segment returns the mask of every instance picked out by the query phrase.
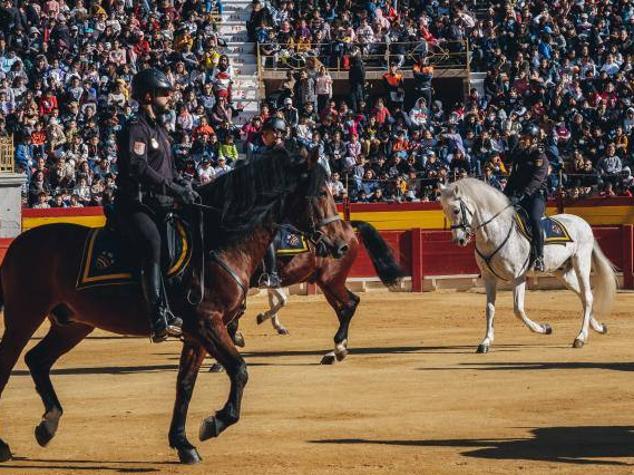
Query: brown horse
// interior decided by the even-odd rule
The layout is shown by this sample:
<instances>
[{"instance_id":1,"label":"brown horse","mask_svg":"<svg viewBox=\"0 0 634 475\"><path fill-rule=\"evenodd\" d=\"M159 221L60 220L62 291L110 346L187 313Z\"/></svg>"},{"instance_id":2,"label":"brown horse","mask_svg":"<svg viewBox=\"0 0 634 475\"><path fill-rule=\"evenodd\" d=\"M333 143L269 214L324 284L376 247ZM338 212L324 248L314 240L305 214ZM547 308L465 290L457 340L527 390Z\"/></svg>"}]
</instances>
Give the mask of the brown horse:
<instances>
[{"instance_id":1,"label":"brown horse","mask_svg":"<svg viewBox=\"0 0 634 475\"><path fill-rule=\"evenodd\" d=\"M199 434L201 441L217 436L225 429L239 420L242 395L248 377L245 363L227 332L226 324L241 315L249 281L274 236L277 224L288 221L309 236L321 234L335 254L345 252L341 222L336 220L320 226L328 217L336 215L336 207L325 183L325 171L311 160L292 160L284 154L252 161L199 189L203 204L207 209L205 223L205 239L197 255L204 256L204 268L207 276L202 301L198 304L188 304L188 288L197 288L202 283L190 269L186 270L182 281L190 285L174 285L168 288L172 310L184 320L184 341L177 380L177 392L169 436L170 446L176 449L181 463L198 463L202 458L186 438L185 427L187 411L200 365L208 352L225 367L231 382L229 398L222 410L202 421ZM52 320L49 333L27 353L25 359L45 407L44 417L34 431L38 443L43 447L54 437L63 410L50 379L50 369L60 356L68 352L96 328L127 335L149 335L149 324L138 285L76 289L76 281L84 244L90 228L68 224L54 224L39 227L23 233L11 245L0 270L0 303L4 303L5 330L0 345L0 392L4 389L21 351L45 318ZM0 462L11 458L9 446L0 439Z\"/></svg>"},{"instance_id":2,"label":"brown horse","mask_svg":"<svg viewBox=\"0 0 634 475\"><path fill-rule=\"evenodd\" d=\"M309 251L289 257L279 256L278 271L283 287L305 282L316 284L321 290L338 317L339 328L334 338L335 344L334 350L325 354L321 359L321 364L333 364L337 361L341 361L348 355L348 328L361 298L346 288L346 281L359 250L359 240L353 230L357 229L375 269L383 284L390 288L398 284L405 275L396 261L390 248L378 232L371 224L361 221L343 222L344 239L348 247L346 255L338 260L321 254L314 244L309 243ZM287 301L282 289L269 289L269 301L272 309L256 316L259 325L271 317L274 326L281 335L289 332L279 323L276 313ZM228 328L237 345L244 346L244 340L238 329L237 321ZM215 372L220 370L220 366L214 365L209 370ZM273 294L277 297L277 304L274 304Z\"/></svg>"}]
</instances>

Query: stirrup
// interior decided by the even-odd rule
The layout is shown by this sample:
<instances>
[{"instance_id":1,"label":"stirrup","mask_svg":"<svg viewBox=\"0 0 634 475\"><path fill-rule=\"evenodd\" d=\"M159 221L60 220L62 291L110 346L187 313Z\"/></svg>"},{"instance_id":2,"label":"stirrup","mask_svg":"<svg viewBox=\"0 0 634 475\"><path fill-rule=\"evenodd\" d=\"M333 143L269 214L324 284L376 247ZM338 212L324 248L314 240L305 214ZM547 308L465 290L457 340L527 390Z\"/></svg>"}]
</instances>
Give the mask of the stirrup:
<instances>
[{"instance_id":1,"label":"stirrup","mask_svg":"<svg viewBox=\"0 0 634 475\"><path fill-rule=\"evenodd\" d=\"M261 289L269 288L271 284L271 279L270 274L266 273L262 273L258 281L258 287Z\"/></svg>"},{"instance_id":2,"label":"stirrup","mask_svg":"<svg viewBox=\"0 0 634 475\"><path fill-rule=\"evenodd\" d=\"M540 256L536 258L534 264L534 270L538 272L545 272L545 266L544 262L543 257Z\"/></svg>"},{"instance_id":3,"label":"stirrup","mask_svg":"<svg viewBox=\"0 0 634 475\"><path fill-rule=\"evenodd\" d=\"M165 309L165 314L167 325L166 329L169 336L178 337L182 336L182 329L183 323L182 319L176 316L169 309Z\"/></svg>"},{"instance_id":4,"label":"stirrup","mask_svg":"<svg viewBox=\"0 0 634 475\"><path fill-rule=\"evenodd\" d=\"M281 283L277 273L273 272L274 273L263 273L260 277L258 282L258 286L260 289L273 288L279 288Z\"/></svg>"},{"instance_id":5,"label":"stirrup","mask_svg":"<svg viewBox=\"0 0 634 475\"><path fill-rule=\"evenodd\" d=\"M178 337L182 336L182 328L183 323L181 319L173 315L169 309L165 308L156 309L160 316L158 321L151 321L150 328L151 326L151 336L150 338L153 343L159 343L168 339L168 337Z\"/></svg>"}]
</instances>

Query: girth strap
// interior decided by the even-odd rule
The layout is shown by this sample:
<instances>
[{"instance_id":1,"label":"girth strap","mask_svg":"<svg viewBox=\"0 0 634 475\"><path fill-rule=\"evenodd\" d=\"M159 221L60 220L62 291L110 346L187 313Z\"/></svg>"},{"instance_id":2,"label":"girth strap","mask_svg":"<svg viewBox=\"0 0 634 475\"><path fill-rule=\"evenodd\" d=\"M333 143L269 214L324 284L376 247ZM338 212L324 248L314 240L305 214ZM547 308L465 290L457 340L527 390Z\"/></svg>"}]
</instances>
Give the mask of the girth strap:
<instances>
[{"instance_id":1,"label":"girth strap","mask_svg":"<svg viewBox=\"0 0 634 475\"><path fill-rule=\"evenodd\" d=\"M501 244L497 247L493 253L486 257L478 248L475 244L475 250L478 255L486 264L489 269L495 276L497 278L501 280L508 281L508 279L505 279L499 276L492 267L490 262L495 255L503 248L508 241L511 235L513 229L515 225L515 222L512 222L506 237Z\"/></svg>"}]
</instances>

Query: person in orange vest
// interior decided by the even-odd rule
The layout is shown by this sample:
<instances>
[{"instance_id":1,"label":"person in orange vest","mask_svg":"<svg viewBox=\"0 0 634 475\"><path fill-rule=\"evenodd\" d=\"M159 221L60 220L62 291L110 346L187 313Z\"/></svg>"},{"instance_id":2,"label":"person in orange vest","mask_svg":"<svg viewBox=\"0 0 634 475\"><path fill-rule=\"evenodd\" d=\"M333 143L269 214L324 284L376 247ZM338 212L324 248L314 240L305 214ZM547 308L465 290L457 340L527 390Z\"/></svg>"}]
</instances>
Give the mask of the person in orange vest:
<instances>
[{"instance_id":1,"label":"person in orange vest","mask_svg":"<svg viewBox=\"0 0 634 475\"><path fill-rule=\"evenodd\" d=\"M388 71L383 76L383 82L388 94L389 99L392 106L398 105L402 106L405 100L405 94L403 76L398 69L398 65L395 62L391 63Z\"/></svg>"},{"instance_id":2,"label":"person in orange vest","mask_svg":"<svg viewBox=\"0 0 634 475\"><path fill-rule=\"evenodd\" d=\"M414 88L417 93L417 97L422 97L425 99L428 109L431 105L433 96L433 89L432 84L434 67L429 64L428 59L423 56L421 56L418 62L412 67L414 82Z\"/></svg>"}]
</instances>

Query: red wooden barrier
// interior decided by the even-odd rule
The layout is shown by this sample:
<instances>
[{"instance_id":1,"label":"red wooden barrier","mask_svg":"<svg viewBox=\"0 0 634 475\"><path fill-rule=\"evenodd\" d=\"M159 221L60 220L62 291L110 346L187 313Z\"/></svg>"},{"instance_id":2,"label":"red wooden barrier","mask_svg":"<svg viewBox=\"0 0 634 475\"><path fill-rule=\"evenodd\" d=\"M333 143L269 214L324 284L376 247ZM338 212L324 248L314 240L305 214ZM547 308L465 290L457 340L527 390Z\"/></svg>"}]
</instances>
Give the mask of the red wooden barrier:
<instances>
[{"instance_id":1,"label":"red wooden barrier","mask_svg":"<svg viewBox=\"0 0 634 475\"><path fill-rule=\"evenodd\" d=\"M424 264L422 238L422 231L419 227L411 230L410 234L411 238L411 268L412 292L421 292L423 289L423 270Z\"/></svg>"},{"instance_id":2,"label":"red wooden barrier","mask_svg":"<svg viewBox=\"0 0 634 475\"><path fill-rule=\"evenodd\" d=\"M0 238L0 264L3 260L5 256L9 246L11 243L13 239L7 238Z\"/></svg>"},{"instance_id":3,"label":"red wooden barrier","mask_svg":"<svg viewBox=\"0 0 634 475\"><path fill-rule=\"evenodd\" d=\"M621 265L623 272L623 287L627 289L634 289L634 252L633 248L634 240L634 231L632 225L624 225L621 230L622 252L623 261Z\"/></svg>"}]
</instances>

